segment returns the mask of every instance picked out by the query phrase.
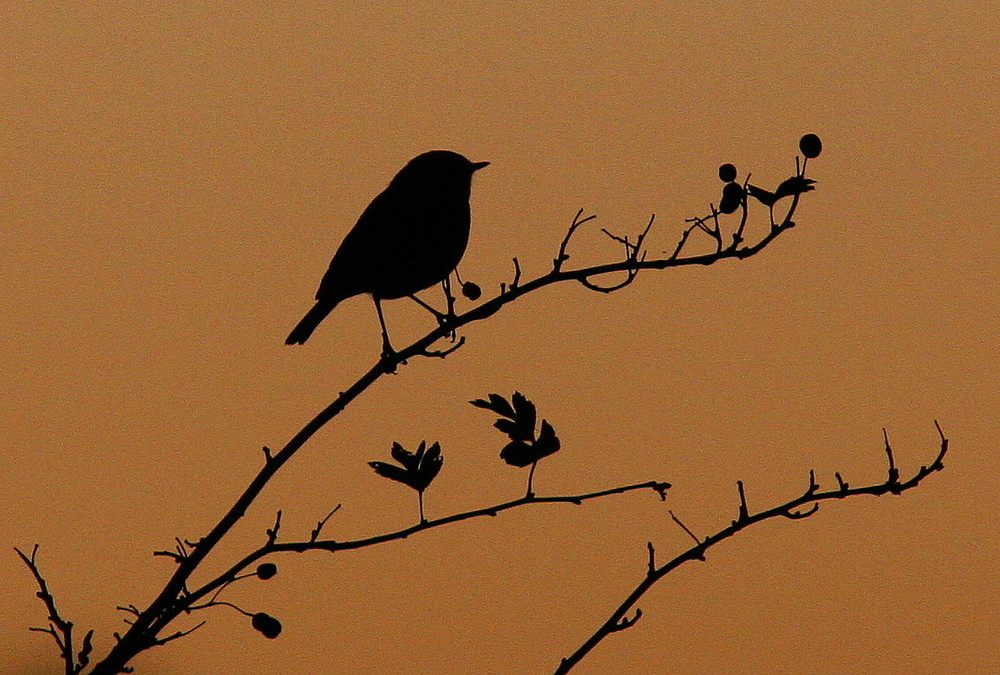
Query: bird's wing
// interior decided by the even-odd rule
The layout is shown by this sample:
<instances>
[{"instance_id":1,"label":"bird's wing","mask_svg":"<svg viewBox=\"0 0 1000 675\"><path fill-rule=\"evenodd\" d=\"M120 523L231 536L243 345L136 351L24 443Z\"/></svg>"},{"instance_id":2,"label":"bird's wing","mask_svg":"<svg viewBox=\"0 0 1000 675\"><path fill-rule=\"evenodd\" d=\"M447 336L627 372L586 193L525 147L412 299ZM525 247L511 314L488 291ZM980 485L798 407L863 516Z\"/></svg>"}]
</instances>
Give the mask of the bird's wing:
<instances>
[{"instance_id":1,"label":"bird's wing","mask_svg":"<svg viewBox=\"0 0 1000 675\"><path fill-rule=\"evenodd\" d=\"M341 300L351 296L370 291L372 274L381 266L386 241L391 235L398 218L391 195L384 191L375 197L346 236L335 254L316 294L317 299Z\"/></svg>"}]
</instances>

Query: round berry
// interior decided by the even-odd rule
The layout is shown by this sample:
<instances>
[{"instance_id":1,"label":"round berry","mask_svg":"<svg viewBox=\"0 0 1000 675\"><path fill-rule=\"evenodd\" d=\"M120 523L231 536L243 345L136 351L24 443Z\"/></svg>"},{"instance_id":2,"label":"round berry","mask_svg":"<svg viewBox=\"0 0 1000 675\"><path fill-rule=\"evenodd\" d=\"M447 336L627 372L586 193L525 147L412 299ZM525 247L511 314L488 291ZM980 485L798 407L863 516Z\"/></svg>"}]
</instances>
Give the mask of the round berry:
<instances>
[{"instance_id":1,"label":"round berry","mask_svg":"<svg viewBox=\"0 0 1000 675\"><path fill-rule=\"evenodd\" d=\"M734 182L729 182L724 186L719 207L720 212L724 214L729 214L733 213L739 208L743 201L744 197L744 191L742 186Z\"/></svg>"},{"instance_id":2,"label":"round berry","mask_svg":"<svg viewBox=\"0 0 1000 675\"><path fill-rule=\"evenodd\" d=\"M720 166L718 172L719 178L724 182L730 182L735 180L737 175L737 170L735 166L729 162Z\"/></svg>"},{"instance_id":3,"label":"round berry","mask_svg":"<svg viewBox=\"0 0 1000 675\"><path fill-rule=\"evenodd\" d=\"M261 612L253 615L251 622L253 627L267 638L272 639L276 638L280 633L282 629L281 623L275 618L265 613Z\"/></svg>"},{"instance_id":4,"label":"round berry","mask_svg":"<svg viewBox=\"0 0 1000 675\"><path fill-rule=\"evenodd\" d=\"M822 143L820 138L815 134L810 133L802 136L799 142L799 147L803 155L807 158L814 158L820 156L822 149Z\"/></svg>"},{"instance_id":5,"label":"round berry","mask_svg":"<svg viewBox=\"0 0 1000 675\"><path fill-rule=\"evenodd\" d=\"M272 563L261 563L256 570L256 574L260 579L265 580L269 579L275 576L278 570L277 566Z\"/></svg>"},{"instance_id":6,"label":"round berry","mask_svg":"<svg viewBox=\"0 0 1000 675\"><path fill-rule=\"evenodd\" d=\"M482 294L481 288L476 284L472 282L464 282L462 285L462 294L468 299L474 301L480 298Z\"/></svg>"}]
</instances>

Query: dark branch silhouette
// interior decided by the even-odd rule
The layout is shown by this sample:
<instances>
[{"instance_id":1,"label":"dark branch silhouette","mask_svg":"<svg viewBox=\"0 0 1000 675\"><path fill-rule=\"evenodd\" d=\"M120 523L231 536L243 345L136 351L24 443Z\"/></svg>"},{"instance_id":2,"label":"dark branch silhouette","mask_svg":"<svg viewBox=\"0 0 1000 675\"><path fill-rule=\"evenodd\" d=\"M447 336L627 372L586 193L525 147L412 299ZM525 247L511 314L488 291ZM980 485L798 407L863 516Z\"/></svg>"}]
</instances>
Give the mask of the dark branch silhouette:
<instances>
[{"instance_id":1,"label":"dark branch silhouette","mask_svg":"<svg viewBox=\"0 0 1000 675\"><path fill-rule=\"evenodd\" d=\"M810 472L809 486L803 494L784 503L766 510L751 514L747 506L743 482L738 482L739 505L737 518L727 527L701 540L671 514L674 520L697 543L662 566L655 567L653 544L649 544L649 565L645 577L612 613L606 621L571 655L563 659L554 673L560 675L567 673L588 653L610 634L632 626L642 614L637 608L634 618L628 619L627 614L643 595L658 581L681 565L692 560L704 561L707 550L747 528L765 520L780 517L796 520L807 518L818 510L820 500L842 499L864 495L880 496L886 494L899 495L918 486L927 476L944 468L943 461L948 449L948 440L935 419L935 426L940 437L940 447L937 455L930 465L923 466L908 480L900 482L887 435L885 449L888 461L887 477L884 482L855 488L851 488L838 477L838 488L822 492L815 481L814 473ZM804 511L796 510L811 503L811 508Z\"/></svg>"},{"instance_id":2,"label":"dark branch silhouette","mask_svg":"<svg viewBox=\"0 0 1000 675\"><path fill-rule=\"evenodd\" d=\"M465 250L469 226L468 198L472 173L487 163L472 163L456 153L426 153L413 160L371 204L340 247L317 294L317 303L289 336L288 343L302 343L340 300L364 292L373 296L382 326L383 355L276 452L264 446L262 467L227 512L197 541L176 539L174 550L154 551L154 555L171 559L177 566L160 592L144 609L132 604L120 606L129 627L104 658L89 671L94 675L110 675L132 671L128 665L141 651L184 637L201 626L167 632L172 622L183 614L219 607L231 608L250 618L252 627L269 639L281 634L281 621L265 612L249 612L219 597L231 584L249 578L270 579L279 571L273 562L258 562L266 556L286 552L353 550L406 538L424 531L533 504L575 503L648 488L665 498L669 483L650 481L572 496L536 496L531 486L537 461L561 448L553 427L544 419L536 430L535 405L516 392L510 403L496 394L472 402L501 416L495 426L510 438L500 456L513 466L530 467L527 494L520 499L432 520L424 518L422 494L442 466L440 446L422 443L415 453L394 446L392 455L399 465L371 462L377 473L418 490L419 523L397 531L344 542L319 538L339 504L317 523L306 541L280 541L282 512L278 510L273 525L265 531L265 543L198 588L189 589L189 580L207 556L232 529L279 470L320 430L383 376L394 372L414 356L445 358L466 344L458 330L469 324L487 319L523 296L561 282L577 282L589 290L608 294L630 285L642 271L743 260L757 254L795 224L794 217L801 195L813 190L815 181L804 177L808 160L819 155L822 143L811 133L799 141L804 160L796 159L796 173L771 191L737 180L737 169L728 163L718 169L724 185L719 205L709 204L709 215L689 219L671 253L651 254L647 247L655 216L634 237L601 230L623 250L620 260L587 267L567 268L573 236L597 217L578 210L560 243L549 271L526 281L516 256L512 281L499 284L499 294L458 315L449 277L453 271L463 296L475 303L483 293L478 284L460 279L456 267ZM742 481L738 485L740 503L737 521L702 541L671 512L671 516L696 543L690 550L658 567L653 543L648 544L647 576L595 634L560 665L558 672L566 672L606 636L635 625L643 612L627 613L653 583L687 560L702 560L707 549L755 523L777 516L802 519L814 513L820 500L890 492L898 494L919 484L926 475L941 468L948 442L941 433L942 448L936 460L907 482L899 482L888 439L889 477L885 483L853 489L836 473L838 490L821 492L812 473L806 494L767 511L750 514ZM61 618L35 561L36 545L30 557L15 549L34 576L49 617L49 628L33 628L53 636L68 674L81 673L90 663L93 631L87 633L79 653L73 653L72 623ZM400 351L391 348L379 300L410 296L435 315L437 326ZM408 169L432 157L432 189L452 195L447 207L424 218L411 212L427 184ZM767 207L771 226L754 244L745 243L750 197ZM412 294L440 281L444 287L448 308L443 314ZM712 253L686 255L685 248L697 230L716 244ZM435 245L427 238L432 220L451 232ZM419 231L411 238L392 223L402 217ZM786 215L775 222L774 207L785 198L790 200ZM738 213L739 221L728 233L721 216ZM602 283L607 276L623 274L617 281ZM439 341L448 339L451 346L434 348ZM455 172L436 165L441 158ZM794 510L811 503L811 510Z\"/></svg>"}]
</instances>

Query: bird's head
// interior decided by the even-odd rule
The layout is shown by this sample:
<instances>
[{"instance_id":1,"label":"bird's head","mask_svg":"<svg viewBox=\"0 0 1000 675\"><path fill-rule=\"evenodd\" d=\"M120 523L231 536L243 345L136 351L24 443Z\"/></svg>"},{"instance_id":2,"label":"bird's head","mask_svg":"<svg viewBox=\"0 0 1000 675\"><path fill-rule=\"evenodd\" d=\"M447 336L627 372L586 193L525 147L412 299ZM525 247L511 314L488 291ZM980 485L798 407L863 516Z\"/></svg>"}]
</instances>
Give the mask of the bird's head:
<instances>
[{"instance_id":1,"label":"bird's head","mask_svg":"<svg viewBox=\"0 0 1000 675\"><path fill-rule=\"evenodd\" d=\"M435 191L468 191L473 173L489 164L489 162L473 162L457 152L445 150L433 150L419 155L409 161L393 180L393 184L401 187L427 189Z\"/></svg>"}]
</instances>

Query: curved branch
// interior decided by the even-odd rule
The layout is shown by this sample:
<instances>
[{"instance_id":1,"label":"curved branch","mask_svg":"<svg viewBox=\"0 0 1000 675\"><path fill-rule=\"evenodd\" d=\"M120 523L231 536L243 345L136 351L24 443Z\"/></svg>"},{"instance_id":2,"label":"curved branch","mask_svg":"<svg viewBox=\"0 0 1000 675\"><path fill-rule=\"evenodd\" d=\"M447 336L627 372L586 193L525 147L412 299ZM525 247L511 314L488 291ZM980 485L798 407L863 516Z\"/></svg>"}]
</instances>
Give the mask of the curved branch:
<instances>
[{"instance_id":1,"label":"curved branch","mask_svg":"<svg viewBox=\"0 0 1000 675\"><path fill-rule=\"evenodd\" d=\"M494 517L504 511L532 504L555 504L559 503L580 505L585 501L628 492L648 489L656 492L661 500L665 500L667 491L671 487L670 483L659 481L648 481L577 495L551 496L527 496L496 505L459 513L433 520L423 521L401 530L360 539L343 541L310 539L310 541L278 543L270 539L262 546L246 556L218 577L185 597L185 603L188 607L207 595L233 581L245 569L255 562L270 554L284 552L326 551L331 552L358 549L407 538L421 532L462 521L486 516Z\"/></svg>"},{"instance_id":2,"label":"curved branch","mask_svg":"<svg viewBox=\"0 0 1000 675\"><path fill-rule=\"evenodd\" d=\"M811 479L809 488L804 494L785 503L754 514L747 514L745 496L740 481L740 517L728 526L701 541L670 561L655 569L650 569L629 595L600 627L571 655L563 659L554 673L560 675L567 673L596 646L608 636L632 625L635 621L627 619L627 614L640 598L658 581L685 562L705 559L705 553L708 549L759 522L778 517L797 519L804 518L818 510L818 501L868 495L880 496L889 493L897 495L916 487L930 474L944 469L943 460L948 449L948 441L936 419L935 424L940 437L940 450L931 465L921 467L913 477L900 483L892 461L887 438L886 447L890 455L890 469L888 479L884 482L867 486L852 488L838 478L838 488L819 492ZM809 510L802 512L794 510L807 504L813 504ZM682 525L687 533L698 541L697 537Z\"/></svg>"}]
</instances>

